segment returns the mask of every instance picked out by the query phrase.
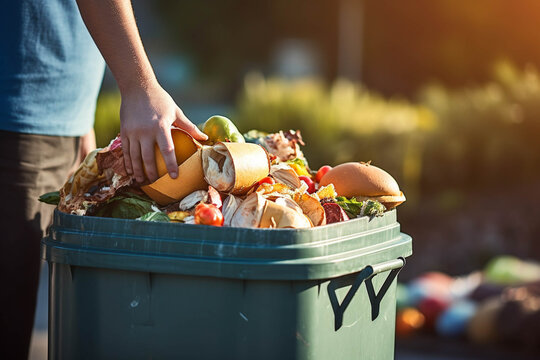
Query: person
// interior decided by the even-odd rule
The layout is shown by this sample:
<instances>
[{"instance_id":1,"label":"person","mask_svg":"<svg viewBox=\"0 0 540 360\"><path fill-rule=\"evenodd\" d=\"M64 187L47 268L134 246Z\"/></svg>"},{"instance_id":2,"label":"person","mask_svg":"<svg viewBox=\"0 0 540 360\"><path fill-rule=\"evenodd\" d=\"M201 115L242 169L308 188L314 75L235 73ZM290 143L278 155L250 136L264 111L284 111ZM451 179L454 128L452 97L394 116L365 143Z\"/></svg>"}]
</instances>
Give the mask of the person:
<instances>
[{"instance_id":1,"label":"person","mask_svg":"<svg viewBox=\"0 0 540 360\"><path fill-rule=\"evenodd\" d=\"M3 334L0 338L0 359L27 359L33 323L40 264L40 240L51 219L52 207L38 203L39 194L59 189L70 171L95 147L95 137L92 129L97 96L101 85L106 62L117 82L121 95L121 136L126 168L140 183L145 179L144 166L150 182L157 178L154 156L154 143L158 145L171 176L176 177L177 166L174 156L174 148L169 129L172 124L184 129L197 139L203 140L207 137L196 128L158 82L145 52L139 35L130 0L20 0L4 2L0 15L0 200L0 229L2 233L0 243L0 324Z\"/></svg>"}]
</instances>

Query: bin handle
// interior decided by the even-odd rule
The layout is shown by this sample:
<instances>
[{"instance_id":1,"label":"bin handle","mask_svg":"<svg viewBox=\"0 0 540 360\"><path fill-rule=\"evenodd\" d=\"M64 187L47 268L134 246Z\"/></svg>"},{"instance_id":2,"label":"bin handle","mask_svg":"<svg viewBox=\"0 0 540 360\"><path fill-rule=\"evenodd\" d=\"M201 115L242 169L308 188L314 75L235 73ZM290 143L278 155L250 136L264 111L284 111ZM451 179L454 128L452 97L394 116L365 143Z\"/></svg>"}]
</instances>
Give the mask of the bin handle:
<instances>
[{"instance_id":1,"label":"bin handle","mask_svg":"<svg viewBox=\"0 0 540 360\"><path fill-rule=\"evenodd\" d=\"M340 305L336 295L336 289L339 287L336 281L330 281L327 287L328 293L335 317L335 330L337 331L343 324L343 315L353 298L359 288L364 281L366 282L366 288L371 306L371 317L373 322L378 317L380 310L380 304L384 296L392 283L406 263L404 258L400 257L392 260L374 265L368 265L358 273L354 282ZM390 270L390 272L379 290L376 294L374 288L372 278L378 274Z\"/></svg>"}]
</instances>

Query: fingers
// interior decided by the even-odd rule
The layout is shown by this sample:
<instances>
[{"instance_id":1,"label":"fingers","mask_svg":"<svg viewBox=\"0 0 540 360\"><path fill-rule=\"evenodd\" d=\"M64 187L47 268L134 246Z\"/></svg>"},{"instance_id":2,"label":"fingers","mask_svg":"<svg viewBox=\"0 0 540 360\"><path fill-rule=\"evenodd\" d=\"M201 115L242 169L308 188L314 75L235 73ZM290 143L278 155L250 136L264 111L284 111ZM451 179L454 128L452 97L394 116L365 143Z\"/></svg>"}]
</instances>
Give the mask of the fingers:
<instances>
[{"instance_id":1,"label":"fingers","mask_svg":"<svg viewBox=\"0 0 540 360\"><path fill-rule=\"evenodd\" d=\"M124 162L125 168L127 172L129 175L133 174L132 161L131 162L130 149L130 143L128 137L126 137L122 132L121 134L121 141L123 154L124 158Z\"/></svg>"},{"instance_id":2,"label":"fingers","mask_svg":"<svg viewBox=\"0 0 540 360\"><path fill-rule=\"evenodd\" d=\"M154 145L154 141L153 137L147 138L149 137L145 137L140 140L141 148L140 146L141 152L141 157L144 164L144 169L146 170L146 174L151 182L154 182L158 177L155 160ZM144 180L144 173L143 178Z\"/></svg>"},{"instance_id":3,"label":"fingers","mask_svg":"<svg viewBox=\"0 0 540 360\"><path fill-rule=\"evenodd\" d=\"M133 139L130 141L127 137L121 141L124 154L124 163L129 174L133 174L137 182L142 183L146 177L152 182L158 179L158 173L155 160L154 137L144 137L139 140ZM177 178L177 164L174 149L174 145L169 131L157 133L156 140L168 171L172 178Z\"/></svg>"},{"instance_id":4,"label":"fingers","mask_svg":"<svg viewBox=\"0 0 540 360\"><path fill-rule=\"evenodd\" d=\"M142 100L138 96L133 97L129 94L123 97L120 115L122 123L121 134L125 165L126 171L134 176L137 182L144 182L146 177L153 183L159 176L157 168L161 171L164 166L172 178L177 178L178 169L170 127L172 123L187 132L196 139L203 141L209 138L197 128L183 113L176 105L170 96L162 90L146 93ZM155 151L159 150L162 156L156 156Z\"/></svg>"},{"instance_id":5,"label":"fingers","mask_svg":"<svg viewBox=\"0 0 540 360\"><path fill-rule=\"evenodd\" d=\"M190 134L195 139L203 141L208 139L208 136L198 129L184 114L181 109L177 107L176 110L176 120L174 121L174 125L184 130Z\"/></svg>"},{"instance_id":6,"label":"fingers","mask_svg":"<svg viewBox=\"0 0 540 360\"><path fill-rule=\"evenodd\" d=\"M133 171L133 175L134 175L137 182L143 182L145 177L144 174L141 155L141 150L139 142L134 140L130 140L130 146L129 148L132 167Z\"/></svg>"},{"instance_id":7,"label":"fingers","mask_svg":"<svg viewBox=\"0 0 540 360\"><path fill-rule=\"evenodd\" d=\"M126 170L129 174L134 176L136 181L140 183L144 182L146 176L152 182L157 179L157 172L155 163L153 142L143 139L139 140L135 138L129 139L127 136L121 135L122 143L122 147L124 158L124 162Z\"/></svg>"},{"instance_id":8,"label":"fingers","mask_svg":"<svg viewBox=\"0 0 540 360\"><path fill-rule=\"evenodd\" d=\"M165 163L168 172L172 178L177 178L177 163L175 154L174 149L174 144L171 135L170 131L165 130L157 134L157 143Z\"/></svg>"}]
</instances>

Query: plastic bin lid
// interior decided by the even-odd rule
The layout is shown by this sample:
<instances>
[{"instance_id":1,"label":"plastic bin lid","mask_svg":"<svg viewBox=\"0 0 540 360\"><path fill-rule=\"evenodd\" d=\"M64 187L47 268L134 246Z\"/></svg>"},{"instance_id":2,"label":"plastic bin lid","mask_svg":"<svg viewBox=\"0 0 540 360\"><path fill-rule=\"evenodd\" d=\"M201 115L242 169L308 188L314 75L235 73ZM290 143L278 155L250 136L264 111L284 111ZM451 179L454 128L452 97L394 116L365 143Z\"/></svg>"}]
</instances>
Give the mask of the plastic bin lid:
<instances>
[{"instance_id":1,"label":"plastic bin lid","mask_svg":"<svg viewBox=\"0 0 540 360\"><path fill-rule=\"evenodd\" d=\"M305 280L332 278L359 271L365 267L400 257L406 257L412 255L412 239L407 235L401 233L394 209L379 217L370 218L364 217L338 223L307 229L260 229L217 227L176 223L162 223L71 215L55 211L53 224L48 235L42 242L42 257L49 262L91 267L162 273L194 275L244 279Z\"/></svg>"}]
</instances>

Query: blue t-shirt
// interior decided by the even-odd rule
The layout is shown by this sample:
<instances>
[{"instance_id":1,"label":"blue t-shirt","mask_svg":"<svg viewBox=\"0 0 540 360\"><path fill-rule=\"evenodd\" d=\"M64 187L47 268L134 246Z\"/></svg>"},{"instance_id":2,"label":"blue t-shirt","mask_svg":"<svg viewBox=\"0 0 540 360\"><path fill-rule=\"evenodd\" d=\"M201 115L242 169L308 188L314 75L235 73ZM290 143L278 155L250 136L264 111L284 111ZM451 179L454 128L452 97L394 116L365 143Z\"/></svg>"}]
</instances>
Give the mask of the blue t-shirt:
<instances>
[{"instance_id":1,"label":"blue t-shirt","mask_svg":"<svg viewBox=\"0 0 540 360\"><path fill-rule=\"evenodd\" d=\"M92 128L95 114L96 99L102 82L105 63L86 28L78 10L76 0L11 0L2 2L0 13L0 130L23 133L66 136L79 136L87 133Z\"/></svg>"}]
</instances>

